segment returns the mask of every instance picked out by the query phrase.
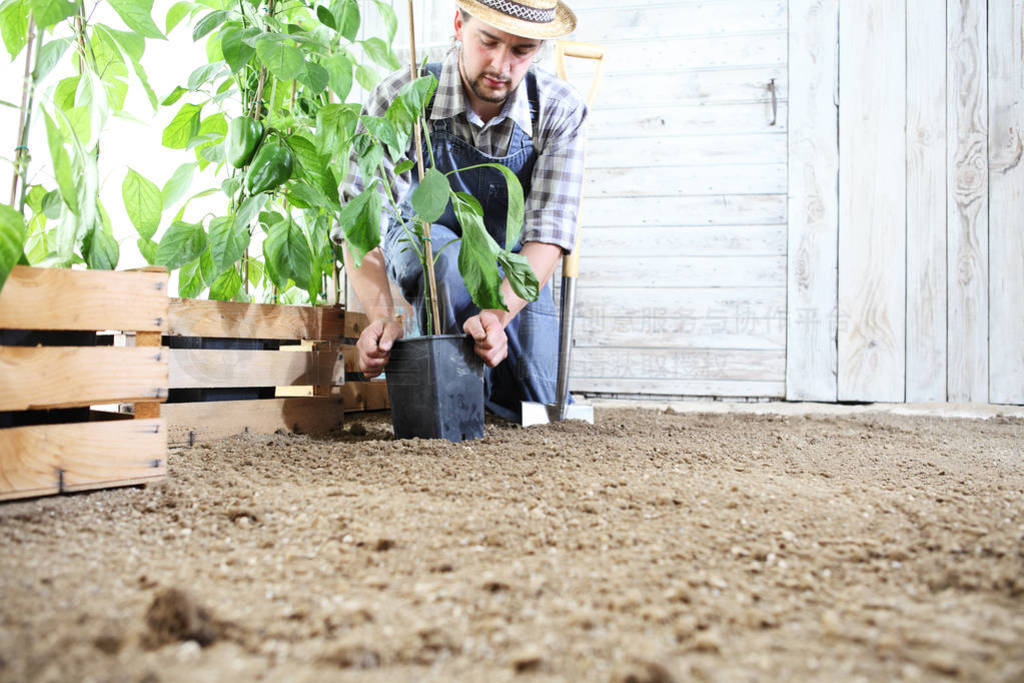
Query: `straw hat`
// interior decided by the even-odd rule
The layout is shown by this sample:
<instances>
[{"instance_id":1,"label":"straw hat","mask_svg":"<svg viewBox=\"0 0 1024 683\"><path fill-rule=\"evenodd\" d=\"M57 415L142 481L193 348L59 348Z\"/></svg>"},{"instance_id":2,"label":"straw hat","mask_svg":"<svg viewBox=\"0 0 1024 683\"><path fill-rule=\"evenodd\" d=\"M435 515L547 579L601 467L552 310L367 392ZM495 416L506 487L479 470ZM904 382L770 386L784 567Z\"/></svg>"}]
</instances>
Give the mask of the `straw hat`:
<instances>
[{"instance_id":1,"label":"straw hat","mask_svg":"<svg viewBox=\"0 0 1024 683\"><path fill-rule=\"evenodd\" d=\"M571 33L575 29L576 19L574 14L563 2L556 0L457 0L457 4L471 15L496 28L519 37L543 39L557 38Z\"/></svg>"}]
</instances>

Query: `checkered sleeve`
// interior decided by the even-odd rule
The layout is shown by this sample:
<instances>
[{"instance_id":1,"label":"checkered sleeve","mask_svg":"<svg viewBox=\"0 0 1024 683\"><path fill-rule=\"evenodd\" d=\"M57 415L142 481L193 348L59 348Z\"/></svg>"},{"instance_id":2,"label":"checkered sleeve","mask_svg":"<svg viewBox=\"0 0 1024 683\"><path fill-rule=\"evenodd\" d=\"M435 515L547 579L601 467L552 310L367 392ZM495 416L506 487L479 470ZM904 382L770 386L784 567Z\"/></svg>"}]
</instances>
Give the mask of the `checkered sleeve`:
<instances>
[{"instance_id":1,"label":"checkered sleeve","mask_svg":"<svg viewBox=\"0 0 1024 683\"><path fill-rule=\"evenodd\" d=\"M567 252L574 250L583 177L584 145L583 125L588 111L582 100L569 85L552 77L550 83L541 86L541 116L538 121L544 148L538 150L538 156L532 175L531 188L525 207L523 242L533 241L555 244Z\"/></svg>"},{"instance_id":2,"label":"checkered sleeve","mask_svg":"<svg viewBox=\"0 0 1024 683\"><path fill-rule=\"evenodd\" d=\"M363 107L363 114L371 116L383 116L404 85L410 81L410 75L407 70L393 73L386 77L370 92ZM365 185L357 162L358 156L353 146L349 156L346 176L339 186L339 194L343 205L364 191ZM382 163L385 177L391 188L394 197L400 201L408 192L412 177L410 171L397 175L393 172L397 161L391 160L385 153ZM390 203L385 199L385 209L382 213L380 227L382 239L390 223ZM340 243L344 241L344 227L339 225L332 230L331 236L334 241ZM365 128L361 122L356 127L356 133L365 132Z\"/></svg>"}]
</instances>

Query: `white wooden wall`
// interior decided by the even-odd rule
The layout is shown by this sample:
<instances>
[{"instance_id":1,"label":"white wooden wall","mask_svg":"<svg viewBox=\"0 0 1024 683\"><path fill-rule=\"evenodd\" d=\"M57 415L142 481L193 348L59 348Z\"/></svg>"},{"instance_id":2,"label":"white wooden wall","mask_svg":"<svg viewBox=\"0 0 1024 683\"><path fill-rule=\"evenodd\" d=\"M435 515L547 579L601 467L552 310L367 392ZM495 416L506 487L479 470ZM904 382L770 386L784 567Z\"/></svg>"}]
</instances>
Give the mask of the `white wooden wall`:
<instances>
[{"instance_id":1,"label":"white wooden wall","mask_svg":"<svg viewBox=\"0 0 1024 683\"><path fill-rule=\"evenodd\" d=\"M619 1L577 0L569 3L578 16L578 29L570 38L606 47L606 76L591 113L582 220L582 245L572 382L572 391L620 395L780 397L785 387L786 228L787 8L786 0ZM570 79L579 86L587 84L591 67L581 59L570 71ZM768 84L775 79L777 110L774 125Z\"/></svg>"},{"instance_id":2,"label":"white wooden wall","mask_svg":"<svg viewBox=\"0 0 1024 683\"><path fill-rule=\"evenodd\" d=\"M1021 166L1024 113L1024 0L861 0L857 2L791 0L790 78L791 82L790 207L815 207L790 221L790 335L787 348L787 398L865 401L983 401L1024 404L1024 170ZM835 291L834 339L819 329L802 334L793 317L802 304L823 311ZM832 25L838 28L838 66L819 36ZM825 92L835 81L839 105L833 110Z\"/></svg>"}]
</instances>

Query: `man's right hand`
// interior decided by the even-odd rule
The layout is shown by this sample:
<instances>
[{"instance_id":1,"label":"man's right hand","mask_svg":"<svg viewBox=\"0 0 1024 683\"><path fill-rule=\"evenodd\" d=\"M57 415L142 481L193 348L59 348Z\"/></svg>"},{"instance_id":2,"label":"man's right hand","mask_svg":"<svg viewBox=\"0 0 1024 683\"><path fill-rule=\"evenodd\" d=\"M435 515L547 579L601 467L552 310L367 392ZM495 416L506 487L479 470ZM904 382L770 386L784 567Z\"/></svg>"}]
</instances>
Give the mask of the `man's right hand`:
<instances>
[{"instance_id":1,"label":"man's right hand","mask_svg":"<svg viewBox=\"0 0 1024 683\"><path fill-rule=\"evenodd\" d=\"M377 320L363 330L356 345L359 355L359 362L362 373L365 377L370 378L380 375L388 362L393 342L403 336L402 326L396 320Z\"/></svg>"}]
</instances>

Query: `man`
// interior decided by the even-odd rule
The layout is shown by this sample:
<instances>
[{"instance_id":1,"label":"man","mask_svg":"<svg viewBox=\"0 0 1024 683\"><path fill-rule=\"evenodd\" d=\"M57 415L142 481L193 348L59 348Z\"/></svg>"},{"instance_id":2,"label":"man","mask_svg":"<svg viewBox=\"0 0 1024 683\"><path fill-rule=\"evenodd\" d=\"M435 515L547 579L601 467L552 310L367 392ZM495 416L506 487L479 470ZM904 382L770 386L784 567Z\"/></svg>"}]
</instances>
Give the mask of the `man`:
<instances>
[{"instance_id":1,"label":"man","mask_svg":"<svg viewBox=\"0 0 1024 683\"><path fill-rule=\"evenodd\" d=\"M543 288L537 301L529 303L515 295L507 280L500 287L508 310L480 310L474 307L459 276L454 249L443 251L437 262L438 295L442 308L441 333L463 331L474 339L476 352L487 366L488 409L508 419L518 420L520 401L554 402L558 329L549 281L563 253L574 247L582 174L582 126L587 110L580 97L565 83L545 72L530 69L545 40L566 35L575 29L575 15L557 0L458 0L454 22L456 45L441 65L427 65L440 81L427 118L436 167L444 173L492 161L503 164L519 176L526 198L521 254L525 255ZM388 285L389 276L422 317L423 296L422 269L415 255L403 243L404 230L394 221L383 217L381 246L367 254L357 269L347 249L344 253L348 277L371 322L357 343L362 372L371 378L384 371L393 342L402 336ZM459 174L459 180L484 207L486 228L499 243L504 243L506 200L504 178L494 169L483 168ZM411 76L406 70L387 77L370 95L365 112L379 117ZM435 253L461 233L450 207L430 232ZM391 161L385 161L396 198L409 197L415 170L395 176ZM342 190L347 199L364 189L354 162ZM344 238L339 225L333 236L338 242ZM408 157L415 160L415 148L409 149Z\"/></svg>"}]
</instances>

